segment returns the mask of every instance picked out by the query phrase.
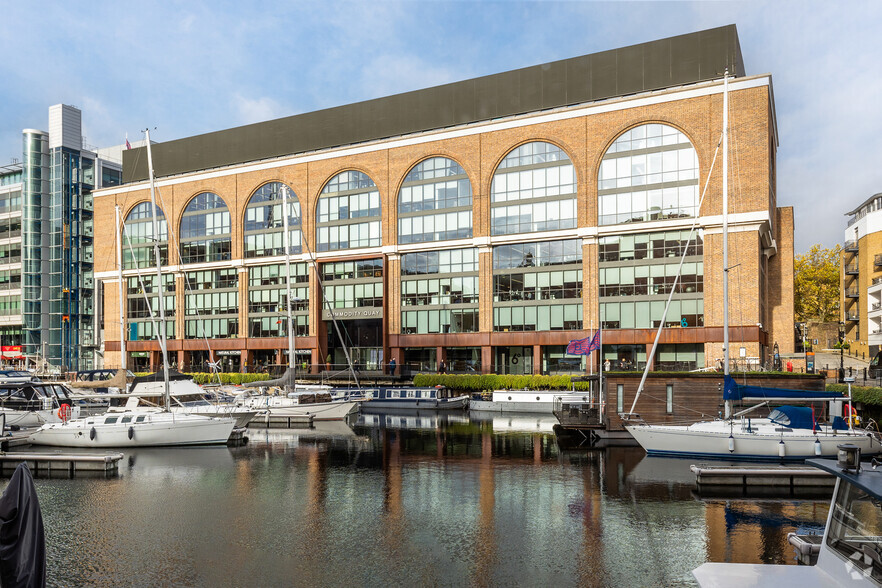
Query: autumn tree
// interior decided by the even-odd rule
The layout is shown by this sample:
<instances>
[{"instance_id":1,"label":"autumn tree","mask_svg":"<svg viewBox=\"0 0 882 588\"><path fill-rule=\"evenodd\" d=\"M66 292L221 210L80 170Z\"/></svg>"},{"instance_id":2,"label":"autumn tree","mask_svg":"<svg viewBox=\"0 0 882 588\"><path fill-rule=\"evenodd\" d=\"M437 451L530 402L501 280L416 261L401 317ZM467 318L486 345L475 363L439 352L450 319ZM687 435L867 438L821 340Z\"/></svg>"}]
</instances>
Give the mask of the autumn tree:
<instances>
[{"instance_id":1,"label":"autumn tree","mask_svg":"<svg viewBox=\"0 0 882 588\"><path fill-rule=\"evenodd\" d=\"M794 308L796 320L802 322L813 320L825 322L838 320L840 304L840 267L841 247L837 245L831 249L824 248L815 244L808 253L794 257Z\"/></svg>"}]
</instances>

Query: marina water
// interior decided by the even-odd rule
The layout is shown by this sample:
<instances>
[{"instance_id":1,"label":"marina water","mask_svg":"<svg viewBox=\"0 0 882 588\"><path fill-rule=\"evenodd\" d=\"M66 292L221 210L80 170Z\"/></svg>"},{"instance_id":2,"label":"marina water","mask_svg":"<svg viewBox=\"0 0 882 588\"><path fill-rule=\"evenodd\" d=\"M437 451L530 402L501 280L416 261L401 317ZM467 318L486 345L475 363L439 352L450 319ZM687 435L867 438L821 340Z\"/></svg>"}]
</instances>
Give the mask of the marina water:
<instances>
[{"instance_id":1,"label":"marina water","mask_svg":"<svg viewBox=\"0 0 882 588\"><path fill-rule=\"evenodd\" d=\"M795 563L785 535L790 531L822 533L830 492L815 496L746 498L740 495L706 496L697 494L687 460L647 458L639 447L561 451L557 447L550 416L428 415L364 415L351 427L343 423L320 423L313 429L251 429L247 446L128 450L117 475L110 477L40 478L36 480L47 535L48 575L51 585L298 586L679 586L695 585L689 571L706 561Z\"/></svg>"}]
</instances>

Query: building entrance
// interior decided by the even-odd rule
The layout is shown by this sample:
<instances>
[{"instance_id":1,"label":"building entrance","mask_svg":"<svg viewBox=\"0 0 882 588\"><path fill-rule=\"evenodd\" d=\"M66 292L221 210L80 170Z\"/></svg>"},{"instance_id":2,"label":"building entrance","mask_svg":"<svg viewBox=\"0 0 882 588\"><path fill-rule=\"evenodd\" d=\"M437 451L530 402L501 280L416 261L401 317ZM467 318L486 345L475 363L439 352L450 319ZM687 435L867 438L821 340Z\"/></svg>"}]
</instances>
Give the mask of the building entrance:
<instances>
[{"instance_id":1,"label":"building entrance","mask_svg":"<svg viewBox=\"0 0 882 588\"><path fill-rule=\"evenodd\" d=\"M368 371L383 370L382 319L362 319L358 320L338 320L337 323L344 341L339 340L333 321L327 321L328 343L328 353L331 358L331 363L340 369L348 369L343 344L348 348L351 359L355 368L362 371Z\"/></svg>"}]
</instances>

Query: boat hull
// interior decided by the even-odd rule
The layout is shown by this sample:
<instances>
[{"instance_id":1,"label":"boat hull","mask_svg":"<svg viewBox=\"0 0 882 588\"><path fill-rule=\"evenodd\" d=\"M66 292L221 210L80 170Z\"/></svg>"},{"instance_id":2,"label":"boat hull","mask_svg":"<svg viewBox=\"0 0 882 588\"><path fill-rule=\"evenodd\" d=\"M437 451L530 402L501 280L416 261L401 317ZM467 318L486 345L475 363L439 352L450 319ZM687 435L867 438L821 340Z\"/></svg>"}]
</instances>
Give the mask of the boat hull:
<instances>
[{"instance_id":1,"label":"boat hull","mask_svg":"<svg viewBox=\"0 0 882 588\"><path fill-rule=\"evenodd\" d=\"M271 417L312 416L314 421L343 420L350 414L357 412L360 402L350 401L339 401L327 403L295 404L284 406L271 406L263 408L251 422L259 424L260 420L268 414ZM251 405L251 409L259 409L259 404Z\"/></svg>"},{"instance_id":2,"label":"boat hull","mask_svg":"<svg viewBox=\"0 0 882 588\"><path fill-rule=\"evenodd\" d=\"M189 415L173 415L169 413L155 413L150 415L142 422L120 422L127 413L111 413L104 415L62 423L53 423L44 425L30 436L29 440L32 444L61 447L85 447L108 448L164 446L226 444L235 425L235 419L229 418L219 419ZM117 417L117 422L105 425L107 417Z\"/></svg>"},{"instance_id":3,"label":"boat hull","mask_svg":"<svg viewBox=\"0 0 882 588\"><path fill-rule=\"evenodd\" d=\"M469 406L469 396L461 396L452 398L431 399L395 398L389 399L375 398L365 402L362 407L362 411L369 412L384 411L390 409L427 410L463 410Z\"/></svg>"},{"instance_id":4,"label":"boat hull","mask_svg":"<svg viewBox=\"0 0 882 588\"><path fill-rule=\"evenodd\" d=\"M835 458L838 454L837 446L848 442L860 447L863 455L879 454L882 447L877 439L871 435L842 432L835 434L814 434L809 431L765 434L741 431L739 425L731 429L721 421L716 431L709 427L702 428L695 425L684 426L654 425L626 425L626 429L650 455L677 457L752 460L797 461L819 457ZM733 442L733 448L730 452L730 435ZM780 446L784 443L782 456Z\"/></svg>"}]
</instances>

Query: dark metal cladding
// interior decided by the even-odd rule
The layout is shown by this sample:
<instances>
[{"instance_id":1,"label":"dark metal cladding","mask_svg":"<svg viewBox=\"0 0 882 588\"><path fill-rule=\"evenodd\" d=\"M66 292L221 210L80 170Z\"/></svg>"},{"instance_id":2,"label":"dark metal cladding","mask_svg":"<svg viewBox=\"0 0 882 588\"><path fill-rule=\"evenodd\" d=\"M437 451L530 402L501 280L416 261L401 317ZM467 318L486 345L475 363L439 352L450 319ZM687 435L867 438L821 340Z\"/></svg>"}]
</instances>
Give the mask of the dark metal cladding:
<instances>
[{"instance_id":1,"label":"dark metal cladding","mask_svg":"<svg viewBox=\"0 0 882 588\"><path fill-rule=\"evenodd\" d=\"M156 144L153 149L156 176L162 177L352 144L554 108L720 78L726 68L736 77L745 75L740 47L735 24L717 28L411 92ZM123 182L147 180L145 147L123 151Z\"/></svg>"}]
</instances>

